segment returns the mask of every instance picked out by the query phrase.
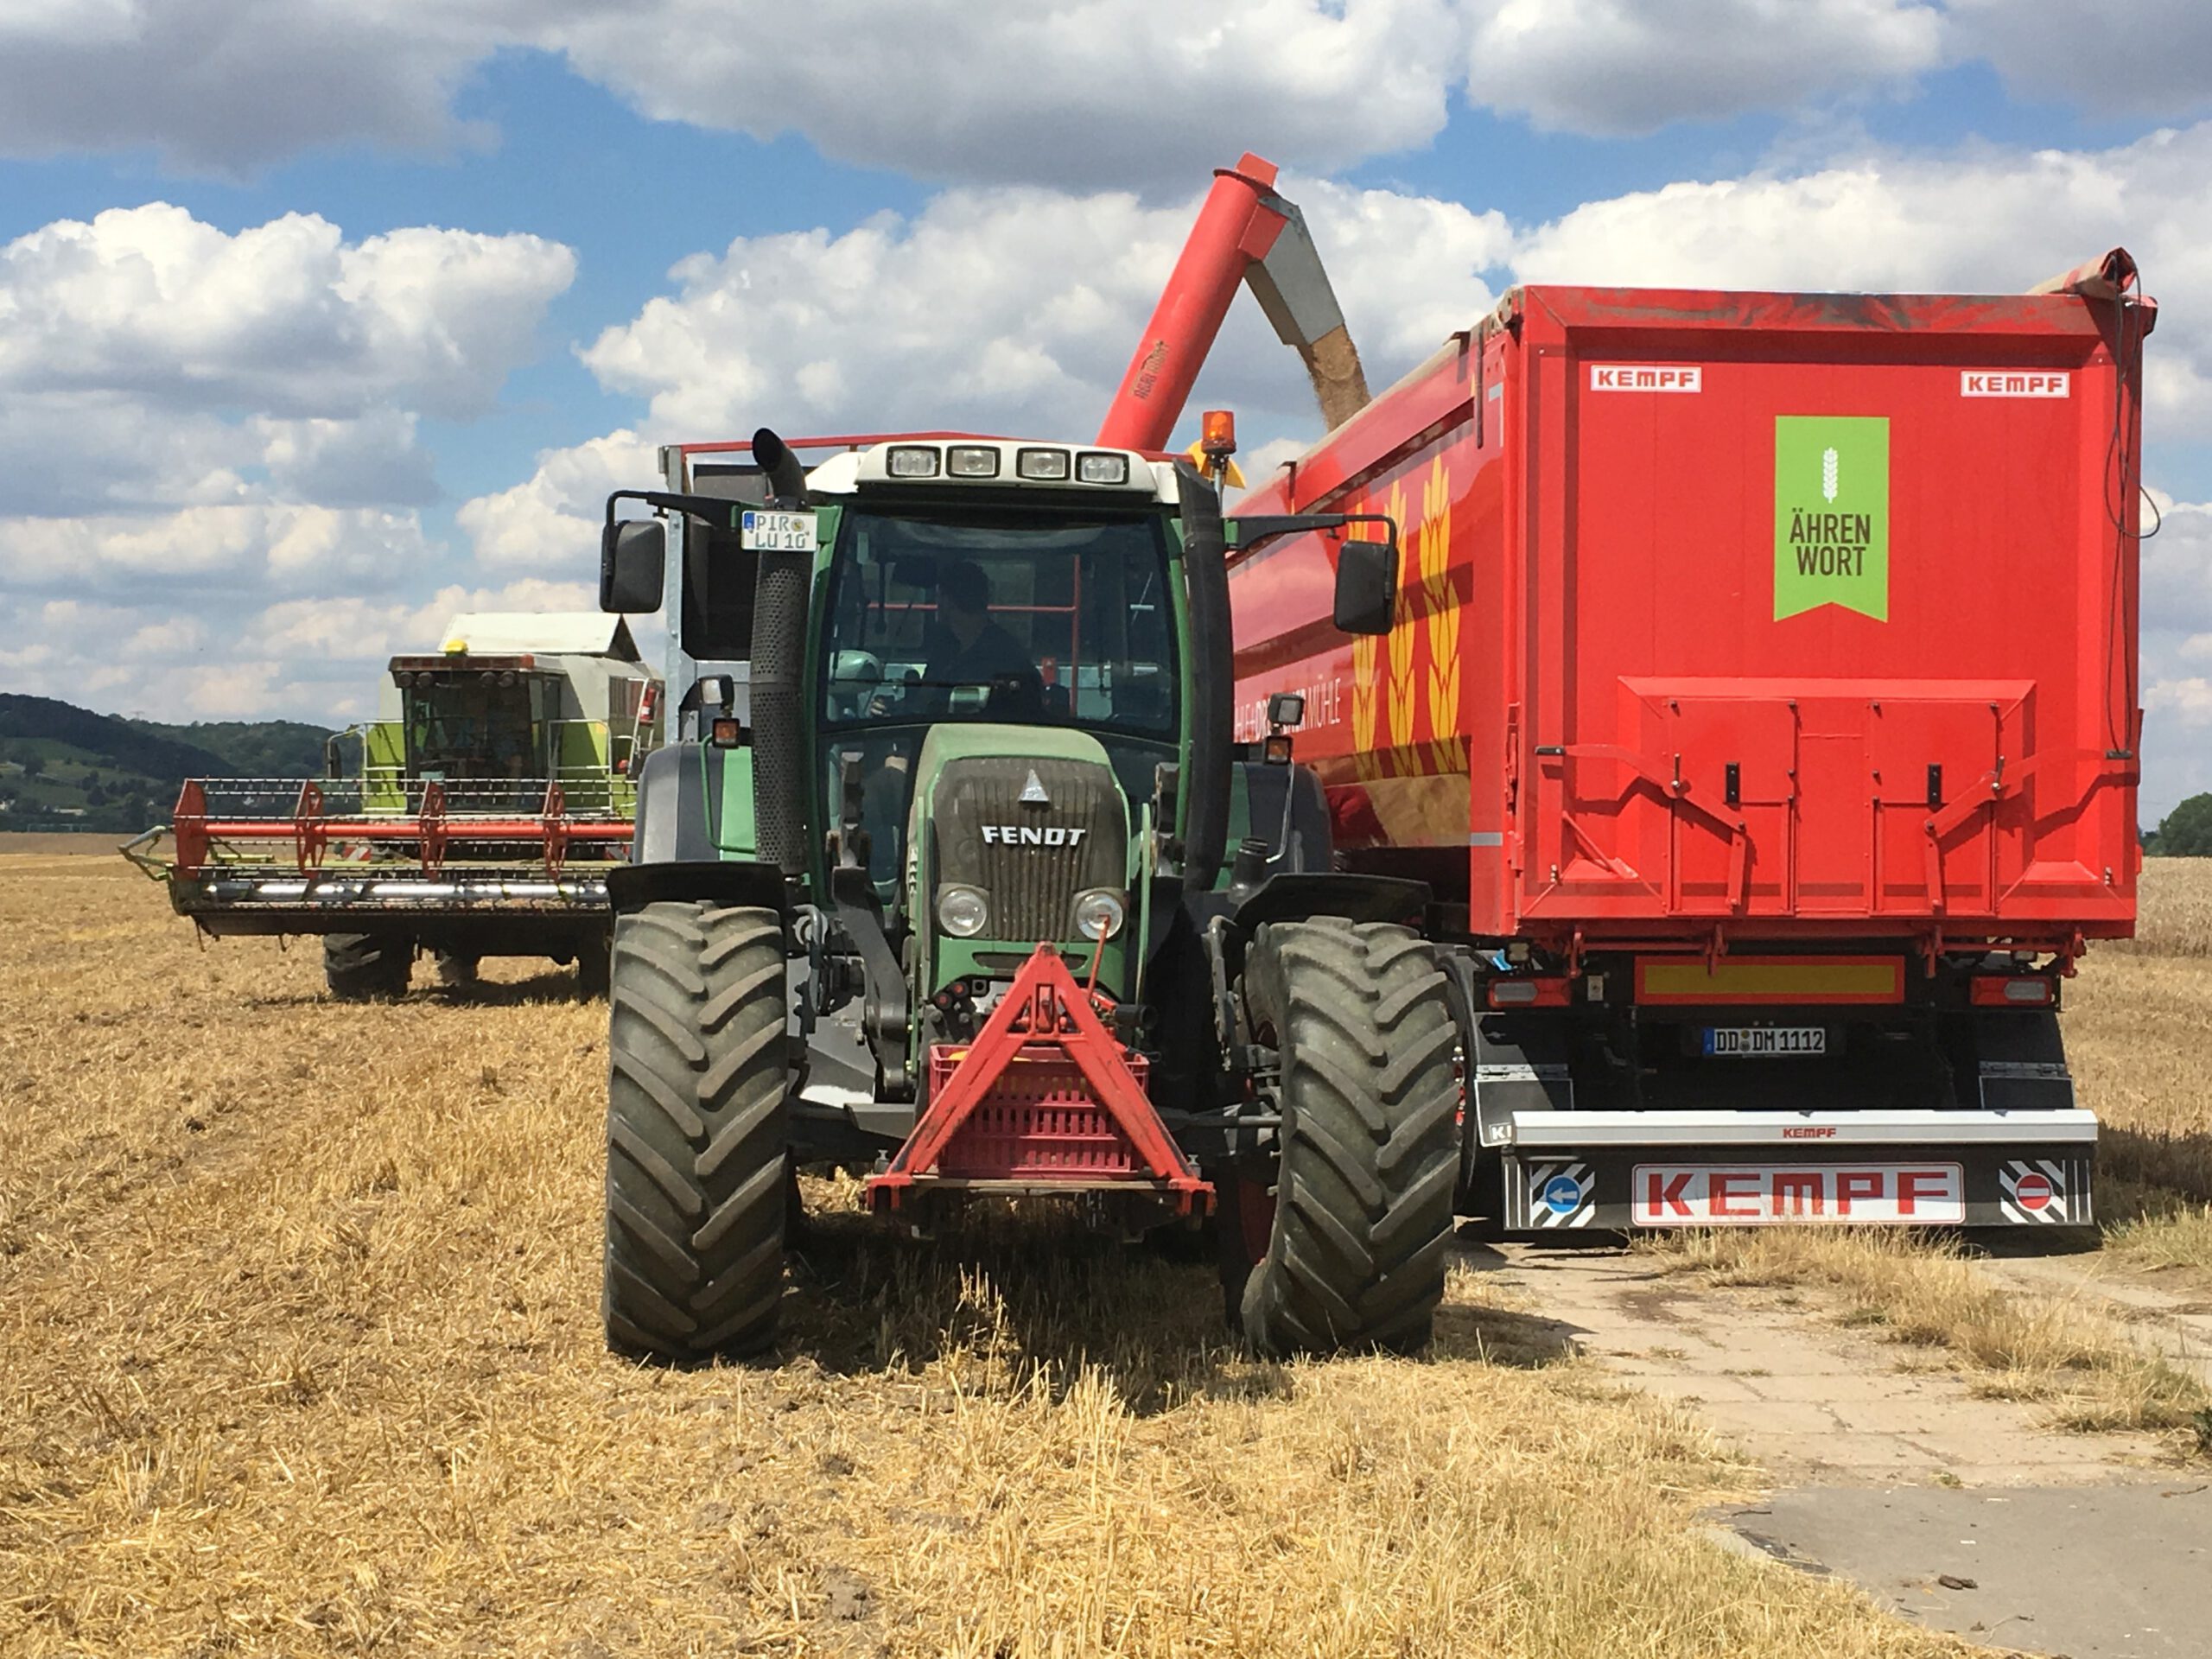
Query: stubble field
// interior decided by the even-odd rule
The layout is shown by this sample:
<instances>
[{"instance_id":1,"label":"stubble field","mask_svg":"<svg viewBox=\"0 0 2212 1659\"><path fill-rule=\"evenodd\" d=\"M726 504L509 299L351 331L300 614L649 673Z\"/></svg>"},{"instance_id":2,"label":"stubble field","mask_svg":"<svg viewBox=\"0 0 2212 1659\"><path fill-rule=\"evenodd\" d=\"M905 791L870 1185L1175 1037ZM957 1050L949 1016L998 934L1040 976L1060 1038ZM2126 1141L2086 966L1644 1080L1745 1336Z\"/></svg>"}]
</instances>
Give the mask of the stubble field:
<instances>
[{"instance_id":1,"label":"stubble field","mask_svg":"<svg viewBox=\"0 0 2212 1659\"><path fill-rule=\"evenodd\" d=\"M1830 1583L1724 1554L1691 1533L1696 1510L1761 1480L1677 1409L1626 1392L1460 1267L1430 1357L1274 1365L1247 1361L1223 1341L1211 1270L1012 1223L931 1248L897 1243L841 1212L835 1186L810 1188L823 1214L796 1256L787 1335L768 1363L681 1371L636 1366L604 1351L597 1313L604 1018L558 970L505 963L467 1001L421 989L397 1007L339 1007L323 997L316 951L245 941L200 950L156 892L117 860L35 851L0 856L0 1653L43 1655L741 1654L1912 1656L1961 1652ZM2164 867L2150 887L2171 949L2098 954L2074 988L2068 1024L2089 1099L2115 1123L2113 1163L2148 1236L2202 1230L2212 1068L2198 1034L2212 970L2212 883Z\"/></svg>"}]
</instances>

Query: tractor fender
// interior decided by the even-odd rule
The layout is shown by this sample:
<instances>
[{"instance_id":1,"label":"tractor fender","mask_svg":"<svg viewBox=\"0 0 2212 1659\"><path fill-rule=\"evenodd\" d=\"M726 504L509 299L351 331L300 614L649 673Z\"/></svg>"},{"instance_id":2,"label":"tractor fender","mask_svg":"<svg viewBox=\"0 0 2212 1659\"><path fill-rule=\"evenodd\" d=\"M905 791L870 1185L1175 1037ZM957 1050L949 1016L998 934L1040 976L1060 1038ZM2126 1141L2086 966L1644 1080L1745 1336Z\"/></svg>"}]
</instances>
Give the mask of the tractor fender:
<instances>
[{"instance_id":1,"label":"tractor fender","mask_svg":"<svg viewBox=\"0 0 2212 1659\"><path fill-rule=\"evenodd\" d=\"M709 860L620 866L609 872L606 881L616 914L626 914L650 904L664 901L709 900L723 906L772 908L789 920L790 905L785 880L778 867L751 861Z\"/></svg>"},{"instance_id":2,"label":"tractor fender","mask_svg":"<svg viewBox=\"0 0 2212 1659\"><path fill-rule=\"evenodd\" d=\"M1248 938L1263 924L1323 916L1341 918L1357 923L1405 922L1420 930L1433 893L1427 882L1364 873L1320 870L1278 873L1264 877L1235 904L1230 913L1235 928Z\"/></svg>"},{"instance_id":3,"label":"tractor fender","mask_svg":"<svg viewBox=\"0 0 2212 1659\"><path fill-rule=\"evenodd\" d=\"M646 755L637 774L632 863L644 865L718 861L721 855L714 831L724 801L724 772L731 750L687 741L663 747Z\"/></svg>"}]
</instances>

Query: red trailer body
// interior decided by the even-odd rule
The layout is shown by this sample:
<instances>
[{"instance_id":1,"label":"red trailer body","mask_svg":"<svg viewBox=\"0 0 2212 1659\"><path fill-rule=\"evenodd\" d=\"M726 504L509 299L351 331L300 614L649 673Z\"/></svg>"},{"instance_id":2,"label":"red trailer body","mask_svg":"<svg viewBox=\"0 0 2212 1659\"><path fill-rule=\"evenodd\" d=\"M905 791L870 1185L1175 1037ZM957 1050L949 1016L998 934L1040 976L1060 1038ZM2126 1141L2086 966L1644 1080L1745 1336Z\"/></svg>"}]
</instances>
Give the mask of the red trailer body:
<instances>
[{"instance_id":1,"label":"red trailer body","mask_svg":"<svg viewBox=\"0 0 2212 1659\"><path fill-rule=\"evenodd\" d=\"M2134 918L2136 560L2132 525L2134 400L2115 360L2112 308L2074 296L1892 298L1529 287L1511 294L1480 335L1458 340L1239 510L1388 512L1403 531L1399 625L1386 639L1346 643L1328 625L1333 549L1320 537L1270 545L1231 570L1241 715L1254 735L1268 691L1309 693L1299 757L1322 774L1343 847L1370 861L1413 854L1443 887L1464 889L1476 936L1703 942L1711 936L2068 938L2128 934Z\"/></svg>"},{"instance_id":2,"label":"red trailer body","mask_svg":"<svg viewBox=\"0 0 2212 1659\"><path fill-rule=\"evenodd\" d=\"M2085 940L2133 931L2136 880L2136 470L2139 347L2151 308L2120 296L2133 268L2116 254L2074 291L2023 296L1890 296L1525 287L1234 511L1387 512L1402 531L1397 624L1387 637L1348 640L1331 625L1335 543L1319 533L1268 543L1230 568L1240 736L1257 735L1270 692L1306 694L1297 755L1325 785L1341 861L1428 880L1440 899L1440 931L1475 946L1470 995L1527 1008L1550 1069L1516 1036L1493 1058L1559 1082L1538 1105L1561 1105L1573 1047L1600 1026L1632 1046L1618 1104L1742 1103L1744 1071L1660 1090L1661 1059L1713 1041L1852 1044L1854 1006L1924 1018L1940 1075L1929 1100L1875 1090L1883 1104L2072 1108L2055 1039L1973 1013L2011 996L2048 1008ZM1613 1194L1593 1211L1587 1122L1535 1188L1504 1205L1520 1224L1732 1219L1734 1186L1688 1216ZM2013 1139L2069 1143L1939 1219L2060 1218L1999 1213L2021 1179L2058 1182L2063 1219L2086 1220L2087 1114L2046 1135L2021 1119ZM1661 1137L1650 1116L1618 1128L1620 1142L1719 1145L1743 1125L1710 1113ZM1777 1051L1752 1103L1784 1107L1806 1099ZM2036 984L2015 994L1970 982L1999 964ZM1492 1143L1534 1145L1504 1119Z\"/></svg>"}]
</instances>

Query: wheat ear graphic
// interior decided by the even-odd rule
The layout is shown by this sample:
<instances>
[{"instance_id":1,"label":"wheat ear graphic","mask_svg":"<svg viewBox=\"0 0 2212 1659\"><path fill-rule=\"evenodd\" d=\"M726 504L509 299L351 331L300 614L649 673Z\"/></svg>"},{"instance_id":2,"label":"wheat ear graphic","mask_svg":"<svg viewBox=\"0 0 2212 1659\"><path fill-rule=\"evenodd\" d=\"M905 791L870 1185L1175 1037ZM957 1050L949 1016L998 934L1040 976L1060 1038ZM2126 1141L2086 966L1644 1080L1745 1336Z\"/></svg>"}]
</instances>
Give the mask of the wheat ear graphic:
<instances>
[{"instance_id":1,"label":"wheat ear graphic","mask_svg":"<svg viewBox=\"0 0 2212 1659\"><path fill-rule=\"evenodd\" d=\"M1824 450L1822 460L1822 492L1824 499L1832 503L1837 498L1839 484L1839 459L1837 450L1832 447Z\"/></svg>"}]
</instances>

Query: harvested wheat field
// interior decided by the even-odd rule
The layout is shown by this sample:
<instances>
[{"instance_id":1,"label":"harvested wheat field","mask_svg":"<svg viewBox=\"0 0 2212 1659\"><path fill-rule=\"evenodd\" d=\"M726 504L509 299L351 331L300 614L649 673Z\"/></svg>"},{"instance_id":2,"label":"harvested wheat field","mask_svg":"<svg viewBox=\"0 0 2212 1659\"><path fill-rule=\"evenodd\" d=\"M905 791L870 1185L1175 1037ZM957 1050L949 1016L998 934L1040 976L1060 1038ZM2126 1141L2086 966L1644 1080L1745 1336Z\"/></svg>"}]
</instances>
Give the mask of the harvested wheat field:
<instances>
[{"instance_id":1,"label":"harvested wheat field","mask_svg":"<svg viewBox=\"0 0 2212 1659\"><path fill-rule=\"evenodd\" d=\"M637 1367L603 1351L597 1308L604 1007L575 1003L567 975L514 963L469 1002L422 990L396 1008L332 1005L314 951L242 941L205 950L120 860L0 857L0 1650L10 1655L667 1654L1909 1656L1964 1652L1830 1582L1745 1560L1692 1535L1695 1511L1761 1481L1677 1409L1630 1394L1459 1271L1433 1357L1272 1366L1244 1361L1221 1342L1211 1269L1014 1225L926 1251L826 1215L796 1262L794 1315L772 1363L684 1371Z\"/></svg>"},{"instance_id":2,"label":"harvested wheat field","mask_svg":"<svg viewBox=\"0 0 2212 1659\"><path fill-rule=\"evenodd\" d=\"M2096 948L2066 992L2065 1035L2082 1097L2101 1117L2101 1210L2112 1245L2145 1266L2175 1265L2212 1275L2212 859L2147 860L2141 883L2141 926L2136 941Z\"/></svg>"}]
</instances>

